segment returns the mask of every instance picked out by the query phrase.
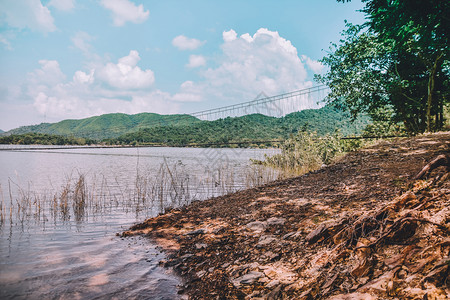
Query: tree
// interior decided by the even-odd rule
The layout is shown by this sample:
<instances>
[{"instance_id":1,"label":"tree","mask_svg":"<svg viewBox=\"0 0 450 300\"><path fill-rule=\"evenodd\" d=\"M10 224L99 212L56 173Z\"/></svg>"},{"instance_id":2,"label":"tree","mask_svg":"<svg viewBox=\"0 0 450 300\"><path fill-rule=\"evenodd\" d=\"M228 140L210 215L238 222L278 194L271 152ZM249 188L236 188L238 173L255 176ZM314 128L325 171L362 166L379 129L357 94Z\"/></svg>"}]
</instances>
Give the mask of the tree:
<instances>
[{"instance_id":1,"label":"tree","mask_svg":"<svg viewBox=\"0 0 450 300\"><path fill-rule=\"evenodd\" d=\"M443 109L448 100L448 90L450 73L448 40L450 7L449 1L431 0L427 1L411 0L362 0L367 4L363 10L367 14L368 22L360 26L348 24L339 46L333 43L332 52L321 61L331 69L323 76L317 76L318 80L329 85L331 90L328 101L340 107L350 110L354 116L364 111L376 119L381 111L392 110L392 121L403 121L408 131L415 132L438 130L443 127Z\"/></svg>"},{"instance_id":2,"label":"tree","mask_svg":"<svg viewBox=\"0 0 450 300\"><path fill-rule=\"evenodd\" d=\"M442 120L443 106L438 103L443 101L442 96L438 92L438 78L444 70L442 69L444 61L449 59L450 54L449 41L449 37L450 23L449 19L450 13L450 2L439 0L392 0L388 1L384 0L366 0L366 6L363 11L368 15L369 20L368 24L373 32L378 33L380 39L391 41L394 51L414 57L420 61L426 69L425 72L428 78L427 86L426 109L426 121L427 131L432 131L432 115L437 116L437 123L435 127L442 127ZM438 110L433 112L433 108L437 108Z\"/></svg>"}]
</instances>

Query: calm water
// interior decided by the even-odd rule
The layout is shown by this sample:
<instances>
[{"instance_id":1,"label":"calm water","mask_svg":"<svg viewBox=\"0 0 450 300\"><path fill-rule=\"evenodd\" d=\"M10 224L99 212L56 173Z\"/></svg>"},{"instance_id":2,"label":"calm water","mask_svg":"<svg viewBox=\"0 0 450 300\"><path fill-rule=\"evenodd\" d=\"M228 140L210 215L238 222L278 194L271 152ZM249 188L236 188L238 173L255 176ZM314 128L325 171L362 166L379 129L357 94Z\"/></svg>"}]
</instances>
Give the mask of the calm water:
<instances>
[{"instance_id":1,"label":"calm water","mask_svg":"<svg viewBox=\"0 0 450 300\"><path fill-rule=\"evenodd\" d=\"M249 158L262 159L265 154L273 154L275 150L245 149L146 148L90 149L67 149L29 151L0 151L0 199L1 203L0 242L0 299L134 299L178 299L177 286L182 282L173 274L157 265L164 256L157 247L144 238L136 237L123 239L114 235L147 218L156 215L169 207L173 207L262 183L274 178L275 174L269 170L249 168Z\"/></svg>"}]
</instances>

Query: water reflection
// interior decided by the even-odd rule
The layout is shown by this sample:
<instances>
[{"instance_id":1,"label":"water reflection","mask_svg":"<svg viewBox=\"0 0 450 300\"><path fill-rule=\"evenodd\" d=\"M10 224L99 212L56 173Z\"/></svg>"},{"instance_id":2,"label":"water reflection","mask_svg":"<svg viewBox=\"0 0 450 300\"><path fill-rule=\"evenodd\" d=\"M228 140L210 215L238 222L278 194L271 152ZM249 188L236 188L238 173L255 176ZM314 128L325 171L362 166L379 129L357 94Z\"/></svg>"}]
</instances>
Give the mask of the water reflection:
<instances>
[{"instance_id":1,"label":"water reflection","mask_svg":"<svg viewBox=\"0 0 450 300\"><path fill-rule=\"evenodd\" d=\"M163 257L159 250L146 239L122 239L114 234L128 228L135 222L141 221L173 207L255 185L273 179L277 174L260 169L249 169L249 158L262 159L264 154L274 152L265 150L225 149L148 148L142 149L77 149L18 152L0 152L0 239L0 299L54 299L127 298L176 299L179 279L157 265Z\"/></svg>"}]
</instances>

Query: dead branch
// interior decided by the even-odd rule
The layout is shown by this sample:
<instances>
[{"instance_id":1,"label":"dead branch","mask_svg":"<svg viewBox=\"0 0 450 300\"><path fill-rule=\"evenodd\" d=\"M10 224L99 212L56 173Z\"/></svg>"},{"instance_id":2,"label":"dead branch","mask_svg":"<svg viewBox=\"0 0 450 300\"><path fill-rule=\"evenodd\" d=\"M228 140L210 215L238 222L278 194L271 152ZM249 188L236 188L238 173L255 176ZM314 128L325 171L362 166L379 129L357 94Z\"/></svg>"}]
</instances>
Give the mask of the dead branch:
<instances>
[{"instance_id":1,"label":"dead branch","mask_svg":"<svg viewBox=\"0 0 450 300\"><path fill-rule=\"evenodd\" d=\"M450 171L450 156L442 154L438 156L433 160L425 166L423 168L415 177L414 179L416 180L424 178L426 176L428 176L431 171L441 166L445 166L447 169L447 171Z\"/></svg>"}]
</instances>

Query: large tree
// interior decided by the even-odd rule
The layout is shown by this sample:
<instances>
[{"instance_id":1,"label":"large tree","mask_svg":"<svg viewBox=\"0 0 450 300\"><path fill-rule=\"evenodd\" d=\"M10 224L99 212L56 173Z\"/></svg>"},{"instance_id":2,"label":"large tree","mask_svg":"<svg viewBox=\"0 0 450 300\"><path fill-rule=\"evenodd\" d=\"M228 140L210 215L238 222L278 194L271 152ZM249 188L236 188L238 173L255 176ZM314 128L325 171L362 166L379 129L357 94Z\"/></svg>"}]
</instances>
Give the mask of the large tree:
<instances>
[{"instance_id":1,"label":"large tree","mask_svg":"<svg viewBox=\"0 0 450 300\"><path fill-rule=\"evenodd\" d=\"M450 54L448 45L450 5L450 1L434 0L421 1L417 0L363 0L368 22L361 26L347 25L347 29L343 34L344 38L339 45L333 45L330 53L321 61L331 69L323 76L318 76L319 80L329 85L332 92L327 100L342 107L348 108L352 113L367 112L376 118L379 111L392 110L394 120L403 121L407 129L412 132L430 131L440 129L443 123L443 107L448 101L449 72L448 63Z\"/></svg>"}]
</instances>

